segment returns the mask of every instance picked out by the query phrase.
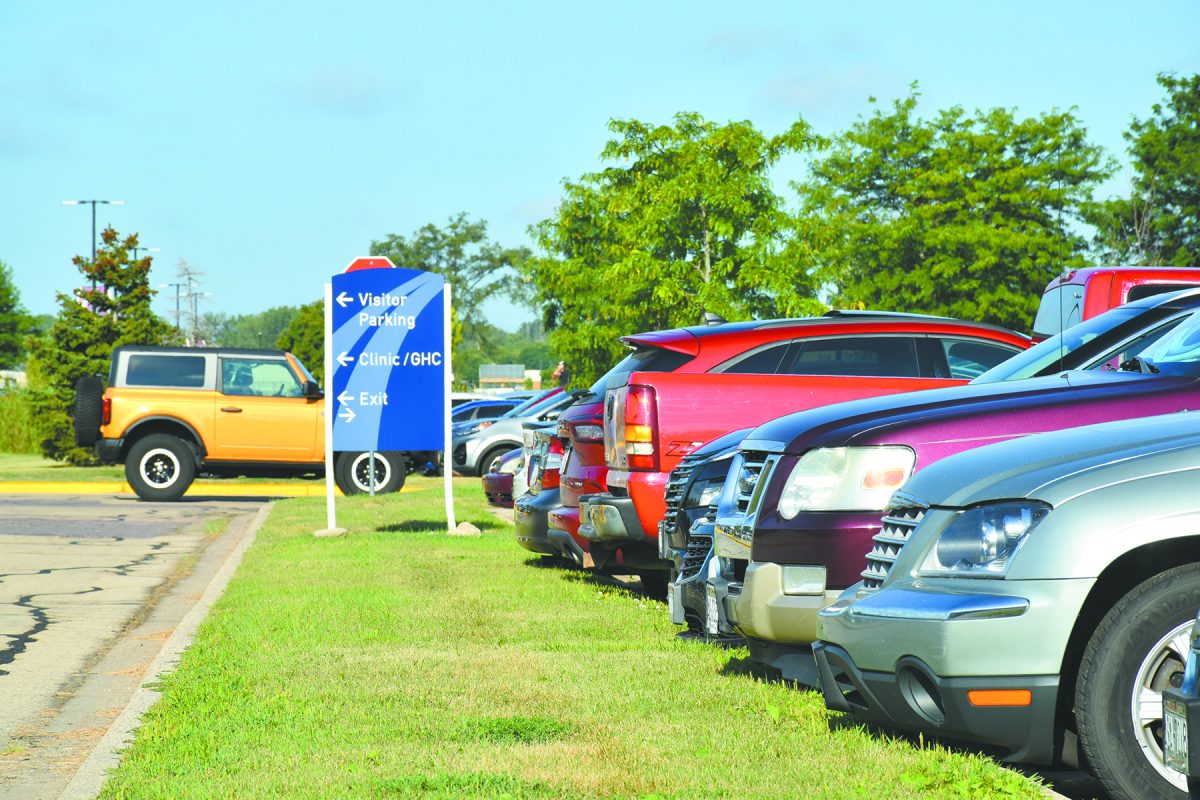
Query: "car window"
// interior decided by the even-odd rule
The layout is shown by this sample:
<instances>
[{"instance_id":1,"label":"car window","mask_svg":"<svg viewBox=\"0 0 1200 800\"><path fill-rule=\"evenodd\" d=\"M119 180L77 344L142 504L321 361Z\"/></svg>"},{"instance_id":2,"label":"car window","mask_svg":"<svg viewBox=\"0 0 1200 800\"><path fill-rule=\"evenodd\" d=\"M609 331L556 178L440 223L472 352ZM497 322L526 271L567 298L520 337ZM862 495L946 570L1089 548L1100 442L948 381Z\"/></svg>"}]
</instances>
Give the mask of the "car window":
<instances>
[{"instance_id":1,"label":"car window","mask_svg":"<svg viewBox=\"0 0 1200 800\"><path fill-rule=\"evenodd\" d=\"M139 386L185 388L203 388L205 381L205 357L199 356L147 354L131 354L128 358L125 381L127 386Z\"/></svg>"},{"instance_id":2,"label":"car window","mask_svg":"<svg viewBox=\"0 0 1200 800\"><path fill-rule=\"evenodd\" d=\"M1148 371L1168 374L1193 376L1200 374L1200 312L1172 324L1155 331L1157 335L1148 341L1136 343L1137 347L1130 347L1127 352L1123 352L1124 360L1120 368L1142 370L1141 365L1128 363L1135 357L1146 364Z\"/></svg>"},{"instance_id":3,"label":"car window","mask_svg":"<svg viewBox=\"0 0 1200 800\"><path fill-rule=\"evenodd\" d=\"M302 397L302 387L295 375L285 362L277 360L265 360L249 358L223 358L222 363L222 393L227 395L246 396Z\"/></svg>"},{"instance_id":4,"label":"car window","mask_svg":"<svg viewBox=\"0 0 1200 800\"><path fill-rule=\"evenodd\" d=\"M896 377L920 377L915 337L905 336L854 336L807 340L798 342L791 363L780 370L783 374Z\"/></svg>"},{"instance_id":5,"label":"car window","mask_svg":"<svg viewBox=\"0 0 1200 800\"><path fill-rule=\"evenodd\" d=\"M469 420L474 418L476 407L469 408L466 408L455 411L452 415L452 422L462 421Z\"/></svg>"},{"instance_id":6,"label":"car window","mask_svg":"<svg viewBox=\"0 0 1200 800\"><path fill-rule=\"evenodd\" d=\"M1076 284L1066 284L1055 287L1044 293L1039 305L1033 325L1035 336L1043 338L1058 335L1081 321L1081 305L1084 288Z\"/></svg>"},{"instance_id":7,"label":"car window","mask_svg":"<svg viewBox=\"0 0 1200 800\"><path fill-rule=\"evenodd\" d=\"M940 343L944 351L951 378L971 380L1022 351L1013 347L995 343L961 339L941 339Z\"/></svg>"},{"instance_id":8,"label":"car window","mask_svg":"<svg viewBox=\"0 0 1200 800\"><path fill-rule=\"evenodd\" d=\"M616 384L616 379L634 372L673 372L692 360L694 356L663 348L643 345L638 345L636 349L599 378L589 389L590 397L603 397L607 386Z\"/></svg>"},{"instance_id":9,"label":"car window","mask_svg":"<svg viewBox=\"0 0 1200 800\"><path fill-rule=\"evenodd\" d=\"M713 369L714 373L747 374L777 374L790 345L790 341L762 346L739 356Z\"/></svg>"},{"instance_id":10,"label":"car window","mask_svg":"<svg viewBox=\"0 0 1200 800\"><path fill-rule=\"evenodd\" d=\"M1028 378L1051 374L1084 362L1089 359L1106 353L1124 337L1133 335L1151 324L1153 320L1160 320L1172 312L1120 306L1070 328L1003 362L972 381L974 383L990 383Z\"/></svg>"}]
</instances>

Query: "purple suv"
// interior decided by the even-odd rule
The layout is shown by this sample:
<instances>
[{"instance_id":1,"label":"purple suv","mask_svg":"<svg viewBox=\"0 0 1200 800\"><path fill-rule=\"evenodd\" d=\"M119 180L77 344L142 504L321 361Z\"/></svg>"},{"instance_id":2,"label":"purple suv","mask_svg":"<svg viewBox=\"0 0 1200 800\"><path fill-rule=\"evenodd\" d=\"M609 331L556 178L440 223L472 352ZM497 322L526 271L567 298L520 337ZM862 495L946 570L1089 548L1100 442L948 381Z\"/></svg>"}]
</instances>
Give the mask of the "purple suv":
<instances>
[{"instance_id":1,"label":"purple suv","mask_svg":"<svg viewBox=\"0 0 1200 800\"><path fill-rule=\"evenodd\" d=\"M1200 291L1192 290L1122 306L1066 332L1076 351L1095 350L1084 369L1046 375L1045 365L1061 357L1055 338L1017 356L965 386L843 403L789 415L757 427L742 444L721 497L715 535L750 544L750 561L741 584L730 584L724 610L733 626L750 640L752 656L805 683L816 680L808 647L815 638L817 612L853 583L875 577L861 570L866 552L885 560L902 544L881 528L880 516L892 493L915 471L957 452L1032 433L1191 409L1200 410ZM1047 376L1012 381L1024 371Z\"/></svg>"}]
</instances>

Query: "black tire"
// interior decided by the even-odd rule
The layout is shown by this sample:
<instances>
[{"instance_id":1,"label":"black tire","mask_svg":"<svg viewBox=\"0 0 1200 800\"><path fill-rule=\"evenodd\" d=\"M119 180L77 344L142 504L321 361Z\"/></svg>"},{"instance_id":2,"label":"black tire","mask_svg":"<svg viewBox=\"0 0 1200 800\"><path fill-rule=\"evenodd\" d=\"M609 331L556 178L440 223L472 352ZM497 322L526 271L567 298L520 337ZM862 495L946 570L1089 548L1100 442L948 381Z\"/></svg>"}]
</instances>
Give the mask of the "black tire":
<instances>
[{"instance_id":1,"label":"black tire","mask_svg":"<svg viewBox=\"0 0 1200 800\"><path fill-rule=\"evenodd\" d=\"M366 452L347 452L338 454L334 469L335 482L345 495L365 494L370 492L370 454ZM375 492L379 494L399 491L404 485L407 475L407 462L403 451L376 451L375 456Z\"/></svg>"},{"instance_id":2,"label":"black tire","mask_svg":"<svg viewBox=\"0 0 1200 800\"><path fill-rule=\"evenodd\" d=\"M502 456L522 446L519 444L503 444L498 446L493 447L484 453L478 464L477 473L479 477L486 475L493 461Z\"/></svg>"},{"instance_id":3,"label":"black tire","mask_svg":"<svg viewBox=\"0 0 1200 800\"><path fill-rule=\"evenodd\" d=\"M643 570L638 573L641 580L643 593L652 598L665 601L672 577L672 572L665 570Z\"/></svg>"},{"instance_id":4,"label":"black tire","mask_svg":"<svg viewBox=\"0 0 1200 800\"><path fill-rule=\"evenodd\" d=\"M190 446L178 437L167 434L152 434L136 441L131 447L125 459L125 473L127 481L140 499L150 501L174 501L182 496L194 480L196 469L195 456Z\"/></svg>"},{"instance_id":5,"label":"black tire","mask_svg":"<svg viewBox=\"0 0 1200 800\"><path fill-rule=\"evenodd\" d=\"M80 447L92 447L100 437L100 427L102 420L102 398L104 387L102 379L94 376L81 377L76 383L73 416L73 422L76 445Z\"/></svg>"},{"instance_id":6,"label":"black tire","mask_svg":"<svg viewBox=\"0 0 1200 800\"><path fill-rule=\"evenodd\" d=\"M1115 800L1184 800L1187 796L1185 776L1168 769L1163 762L1161 689L1180 684L1189 647L1188 639L1200 602L1200 566L1189 565L1166 571L1138 585L1108 612L1090 639L1081 662L1075 697L1076 724L1081 745L1089 766ZM1140 715L1138 697L1142 699Z\"/></svg>"}]
</instances>

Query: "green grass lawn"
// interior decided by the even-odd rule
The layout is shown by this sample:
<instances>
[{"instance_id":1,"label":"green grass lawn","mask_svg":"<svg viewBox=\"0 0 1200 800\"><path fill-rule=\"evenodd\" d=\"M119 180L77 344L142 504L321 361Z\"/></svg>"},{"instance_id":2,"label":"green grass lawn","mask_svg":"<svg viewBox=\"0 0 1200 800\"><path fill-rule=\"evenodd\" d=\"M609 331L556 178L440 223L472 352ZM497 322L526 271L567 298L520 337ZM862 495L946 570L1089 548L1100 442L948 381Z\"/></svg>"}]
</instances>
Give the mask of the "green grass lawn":
<instances>
[{"instance_id":1,"label":"green grass lawn","mask_svg":"<svg viewBox=\"0 0 1200 800\"><path fill-rule=\"evenodd\" d=\"M123 468L119 465L87 467L79 467L64 463L48 460L38 455L0 454L0 482L9 481L86 481L90 482L103 481L124 481Z\"/></svg>"},{"instance_id":2,"label":"green grass lawn","mask_svg":"<svg viewBox=\"0 0 1200 800\"><path fill-rule=\"evenodd\" d=\"M456 479L456 514L484 531L478 539L447 536L439 480L410 478L425 491L338 501L339 524L351 530L345 539L314 539L311 531L325 526L323 499L305 498L280 502L177 670L162 681L163 698L148 714L122 764L105 785L102 798L403 798L674 798L721 797L836 798L1038 798L1037 784L986 759L884 738L827 713L818 694L769 680L753 671L744 652L679 641L664 606L614 581L543 563L514 544L511 526L487 512L476 479Z\"/></svg>"}]
</instances>

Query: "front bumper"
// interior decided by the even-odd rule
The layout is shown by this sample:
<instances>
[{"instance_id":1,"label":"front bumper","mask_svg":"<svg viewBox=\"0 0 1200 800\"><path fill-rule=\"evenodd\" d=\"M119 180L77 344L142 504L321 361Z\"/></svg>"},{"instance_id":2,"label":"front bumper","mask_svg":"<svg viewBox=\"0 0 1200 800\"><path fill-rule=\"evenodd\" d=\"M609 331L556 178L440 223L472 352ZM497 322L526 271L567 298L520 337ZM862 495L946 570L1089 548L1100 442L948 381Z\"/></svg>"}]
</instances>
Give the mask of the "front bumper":
<instances>
[{"instance_id":1,"label":"front bumper","mask_svg":"<svg viewBox=\"0 0 1200 800\"><path fill-rule=\"evenodd\" d=\"M579 502L579 535L589 541L614 545L619 545L628 542L645 542L649 539L643 530L632 499L628 497L616 497L608 493L600 493L581 496Z\"/></svg>"},{"instance_id":2,"label":"front bumper","mask_svg":"<svg viewBox=\"0 0 1200 800\"><path fill-rule=\"evenodd\" d=\"M817 639L817 612L837 600L840 590L815 591L805 594L789 594L784 591L784 570L791 566L767 562L751 562L747 569L740 596L729 598L733 605L734 628L747 637L772 642L806 644Z\"/></svg>"},{"instance_id":3,"label":"front bumper","mask_svg":"<svg viewBox=\"0 0 1200 800\"><path fill-rule=\"evenodd\" d=\"M829 709L850 712L862 719L906 730L927 732L947 740L967 742L996 749L1007 762L1050 763L1055 759L1054 725L1059 683L1058 675L975 677L942 677L921 660L911 656L900 659L894 672L861 671L847 650L826 642L817 642L812 646L821 689ZM1029 692L1028 705L974 705L968 694L976 690Z\"/></svg>"},{"instance_id":4,"label":"front bumper","mask_svg":"<svg viewBox=\"0 0 1200 800\"><path fill-rule=\"evenodd\" d=\"M548 523L550 510L558 506L560 502L559 493L556 489L541 490L537 495L524 494L516 503L514 508L515 534L518 545L532 552L547 555L563 555L560 547L550 539Z\"/></svg>"}]
</instances>

